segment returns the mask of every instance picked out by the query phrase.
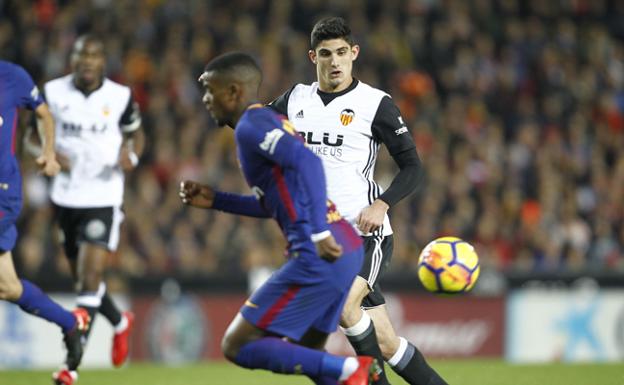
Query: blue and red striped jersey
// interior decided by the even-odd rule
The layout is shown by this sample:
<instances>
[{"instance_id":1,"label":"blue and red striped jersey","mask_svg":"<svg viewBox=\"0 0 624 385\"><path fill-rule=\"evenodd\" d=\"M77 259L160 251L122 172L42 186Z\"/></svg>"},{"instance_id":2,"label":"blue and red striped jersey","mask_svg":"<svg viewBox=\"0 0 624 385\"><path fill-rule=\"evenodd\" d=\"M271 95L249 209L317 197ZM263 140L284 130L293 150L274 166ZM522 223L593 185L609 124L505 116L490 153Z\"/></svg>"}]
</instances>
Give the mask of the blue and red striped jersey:
<instances>
[{"instance_id":1,"label":"blue and red striped jersey","mask_svg":"<svg viewBox=\"0 0 624 385\"><path fill-rule=\"evenodd\" d=\"M19 178L19 170L15 154L15 142L18 113L18 108L27 108L33 110L37 108L43 101L38 89L30 76L21 66L8 62L0 60L0 179L5 180L13 180L13 178Z\"/></svg>"},{"instance_id":2,"label":"blue and red striped jersey","mask_svg":"<svg viewBox=\"0 0 624 385\"><path fill-rule=\"evenodd\" d=\"M253 105L243 114L235 128L235 135L239 160L243 175L255 196L240 196L232 194L218 193L215 200L214 208L235 213L260 217L272 217L276 219L287 239L289 254L294 255L301 253L308 255L316 255L316 248L310 236L329 230L343 247L344 252L349 252L360 246L361 241L351 226L338 213L334 205L327 200L325 177L321 160L307 147L290 122L283 116L271 109L260 105Z\"/></svg>"}]
</instances>

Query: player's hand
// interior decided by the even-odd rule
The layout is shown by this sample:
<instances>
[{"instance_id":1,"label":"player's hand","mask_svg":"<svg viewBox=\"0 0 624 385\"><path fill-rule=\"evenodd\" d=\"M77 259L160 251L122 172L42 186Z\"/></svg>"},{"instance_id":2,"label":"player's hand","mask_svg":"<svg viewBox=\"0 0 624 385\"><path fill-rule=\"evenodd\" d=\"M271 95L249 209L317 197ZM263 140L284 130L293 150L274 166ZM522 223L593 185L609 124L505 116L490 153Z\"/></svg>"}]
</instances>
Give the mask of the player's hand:
<instances>
[{"instance_id":1,"label":"player's hand","mask_svg":"<svg viewBox=\"0 0 624 385\"><path fill-rule=\"evenodd\" d=\"M180 184L179 195L183 203L195 207L209 209L213 206L215 195L215 191L210 187L194 181L182 181Z\"/></svg>"},{"instance_id":2,"label":"player's hand","mask_svg":"<svg viewBox=\"0 0 624 385\"><path fill-rule=\"evenodd\" d=\"M50 153L45 153L40 156L35 160L37 164L40 169L41 173L47 176L54 176L58 174L61 170L61 166L57 160L54 152L48 152Z\"/></svg>"},{"instance_id":3,"label":"player's hand","mask_svg":"<svg viewBox=\"0 0 624 385\"><path fill-rule=\"evenodd\" d=\"M332 235L331 235L315 243L318 255L322 258L330 262L336 261L342 254L342 245L338 244Z\"/></svg>"},{"instance_id":4,"label":"player's hand","mask_svg":"<svg viewBox=\"0 0 624 385\"><path fill-rule=\"evenodd\" d=\"M138 164L138 158L137 154L132 151L131 149L126 146L122 146L119 155L118 164L124 172L128 172L133 170Z\"/></svg>"},{"instance_id":5,"label":"player's hand","mask_svg":"<svg viewBox=\"0 0 624 385\"><path fill-rule=\"evenodd\" d=\"M378 229L382 226L385 216L385 215L389 208L389 205L380 199L376 199L371 205L363 209L357 217L356 220L356 224L359 230L364 234L368 234Z\"/></svg>"},{"instance_id":6,"label":"player's hand","mask_svg":"<svg viewBox=\"0 0 624 385\"><path fill-rule=\"evenodd\" d=\"M56 159L60 165L60 167L61 171L68 172L71 170L71 162L69 158L65 155L59 152L56 152L55 157L56 155Z\"/></svg>"}]
</instances>

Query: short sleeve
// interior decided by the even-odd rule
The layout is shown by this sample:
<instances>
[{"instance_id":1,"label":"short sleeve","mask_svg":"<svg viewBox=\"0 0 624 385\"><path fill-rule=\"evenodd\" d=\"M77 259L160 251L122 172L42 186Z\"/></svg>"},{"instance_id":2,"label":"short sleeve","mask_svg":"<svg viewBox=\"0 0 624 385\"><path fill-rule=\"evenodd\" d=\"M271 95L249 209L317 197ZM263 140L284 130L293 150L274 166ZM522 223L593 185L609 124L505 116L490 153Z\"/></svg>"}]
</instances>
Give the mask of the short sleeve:
<instances>
[{"instance_id":1,"label":"short sleeve","mask_svg":"<svg viewBox=\"0 0 624 385\"><path fill-rule=\"evenodd\" d=\"M287 120L278 119L269 109L248 111L244 119L237 125L235 133L237 142L241 149L256 153L283 167L292 167L296 165L298 161L296 158L297 148L305 146L300 136L298 136L291 123Z\"/></svg>"},{"instance_id":2,"label":"short sleeve","mask_svg":"<svg viewBox=\"0 0 624 385\"><path fill-rule=\"evenodd\" d=\"M44 102L40 92L31 77L22 67L16 66L15 74L16 88L16 92L18 104L19 107L23 107L32 110L36 109L38 106Z\"/></svg>"},{"instance_id":3,"label":"short sleeve","mask_svg":"<svg viewBox=\"0 0 624 385\"><path fill-rule=\"evenodd\" d=\"M134 99L131 92L130 93L127 105L120 119L119 125L123 133L128 133L136 131L141 125L141 119L140 110L138 104Z\"/></svg>"},{"instance_id":4,"label":"short sleeve","mask_svg":"<svg viewBox=\"0 0 624 385\"><path fill-rule=\"evenodd\" d=\"M268 106L269 107L278 113L283 115L288 116L288 102L291 94L296 85L295 85L287 91L269 103Z\"/></svg>"}]
</instances>

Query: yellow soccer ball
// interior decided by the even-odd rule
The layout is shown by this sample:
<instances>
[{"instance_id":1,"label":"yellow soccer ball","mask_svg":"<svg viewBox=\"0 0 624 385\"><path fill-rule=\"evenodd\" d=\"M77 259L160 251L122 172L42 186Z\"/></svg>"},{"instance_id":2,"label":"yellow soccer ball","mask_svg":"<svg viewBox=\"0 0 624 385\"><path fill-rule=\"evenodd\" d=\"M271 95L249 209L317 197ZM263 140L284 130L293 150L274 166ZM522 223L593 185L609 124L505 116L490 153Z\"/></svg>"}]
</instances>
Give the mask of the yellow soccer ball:
<instances>
[{"instance_id":1,"label":"yellow soccer ball","mask_svg":"<svg viewBox=\"0 0 624 385\"><path fill-rule=\"evenodd\" d=\"M434 293L449 294L454 294L467 292L473 288L478 278L480 272L479 259L474 247L467 242L457 237L442 237L434 240L427 245L422 251L419 257L418 270L418 276L423 286L429 291Z\"/></svg>"}]
</instances>

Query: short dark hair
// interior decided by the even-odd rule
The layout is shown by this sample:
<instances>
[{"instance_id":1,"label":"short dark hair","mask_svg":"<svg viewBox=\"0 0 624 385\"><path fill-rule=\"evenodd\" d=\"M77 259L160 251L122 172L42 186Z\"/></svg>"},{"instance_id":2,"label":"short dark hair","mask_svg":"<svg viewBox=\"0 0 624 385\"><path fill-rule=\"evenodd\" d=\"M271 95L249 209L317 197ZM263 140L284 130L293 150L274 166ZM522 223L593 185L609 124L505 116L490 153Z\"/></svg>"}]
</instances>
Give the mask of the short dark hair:
<instances>
[{"instance_id":1,"label":"short dark hair","mask_svg":"<svg viewBox=\"0 0 624 385\"><path fill-rule=\"evenodd\" d=\"M262 72L260 67L256 60L249 54L241 52L229 52L219 56L210 61L205 67L204 72L214 72L222 75L226 75L245 82L252 81L256 81L259 87L262 77Z\"/></svg>"},{"instance_id":2,"label":"short dark hair","mask_svg":"<svg viewBox=\"0 0 624 385\"><path fill-rule=\"evenodd\" d=\"M322 19L315 24L311 33L311 48L315 49L322 41L334 39L344 39L351 47L354 43L353 39L351 35L351 30L344 19L340 17L328 17L323 19Z\"/></svg>"},{"instance_id":3,"label":"short dark hair","mask_svg":"<svg viewBox=\"0 0 624 385\"><path fill-rule=\"evenodd\" d=\"M87 33L82 35L81 35L75 40L74 45L72 49L74 51L81 49L88 43L100 44L103 52L105 48L104 40L100 35L91 33Z\"/></svg>"}]
</instances>

